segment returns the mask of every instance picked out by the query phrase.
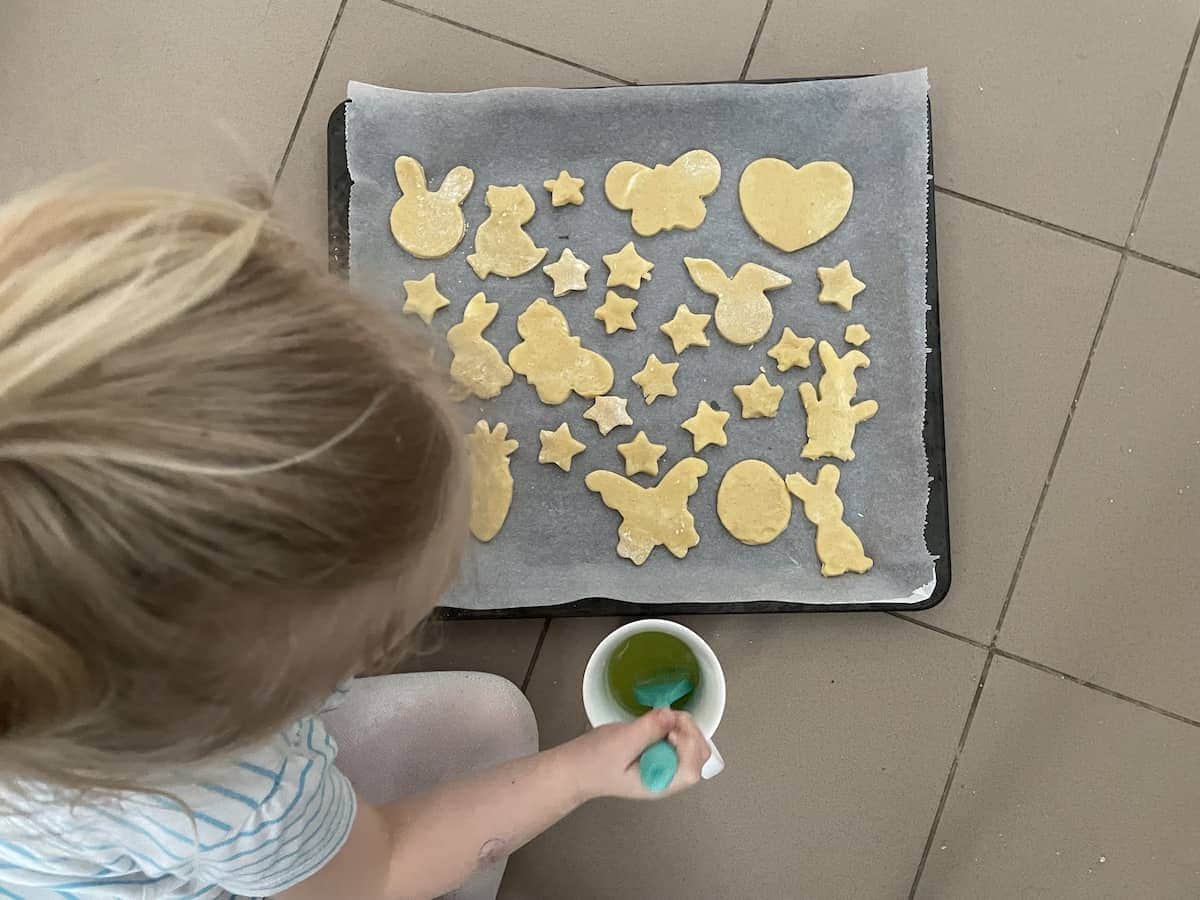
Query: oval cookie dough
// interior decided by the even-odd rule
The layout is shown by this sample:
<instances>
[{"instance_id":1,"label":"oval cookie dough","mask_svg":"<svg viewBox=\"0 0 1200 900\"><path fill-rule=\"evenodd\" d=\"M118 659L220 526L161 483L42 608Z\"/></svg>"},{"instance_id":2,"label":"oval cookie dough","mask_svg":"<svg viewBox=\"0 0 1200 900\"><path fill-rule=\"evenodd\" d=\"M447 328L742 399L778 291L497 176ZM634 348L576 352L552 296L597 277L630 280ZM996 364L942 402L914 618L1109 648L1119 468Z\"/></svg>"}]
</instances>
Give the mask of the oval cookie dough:
<instances>
[{"instance_id":1,"label":"oval cookie dough","mask_svg":"<svg viewBox=\"0 0 1200 900\"><path fill-rule=\"evenodd\" d=\"M763 545L775 540L787 527L791 514L791 498L783 478L768 463L755 459L746 459L732 466L725 474L717 492L717 513L722 524L733 537L748 545Z\"/></svg>"}]
</instances>

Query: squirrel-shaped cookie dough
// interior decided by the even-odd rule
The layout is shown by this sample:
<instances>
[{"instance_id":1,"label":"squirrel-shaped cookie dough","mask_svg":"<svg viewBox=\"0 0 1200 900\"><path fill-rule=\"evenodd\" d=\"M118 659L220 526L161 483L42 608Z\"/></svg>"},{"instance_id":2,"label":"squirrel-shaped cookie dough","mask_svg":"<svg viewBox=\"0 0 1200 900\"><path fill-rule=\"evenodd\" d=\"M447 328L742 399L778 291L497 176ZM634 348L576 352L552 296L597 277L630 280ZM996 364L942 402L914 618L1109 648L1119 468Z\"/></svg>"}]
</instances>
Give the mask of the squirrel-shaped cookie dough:
<instances>
[{"instance_id":1,"label":"squirrel-shaped cookie dough","mask_svg":"<svg viewBox=\"0 0 1200 900\"><path fill-rule=\"evenodd\" d=\"M490 185L486 193L486 202L491 212L488 218L478 226L475 237L475 253L468 255L467 262L481 280L494 273L506 277L520 276L534 268L546 256L547 248L539 248L522 227L532 219L536 210L533 199L523 185L507 186Z\"/></svg>"},{"instance_id":2,"label":"squirrel-shaped cookie dough","mask_svg":"<svg viewBox=\"0 0 1200 900\"><path fill-rule=\"evenodd\" d=\"M395 173L402 195L393 207L390 217L390 224L393 235L398 244L413 256L429 259L445 257L459 244L465 233L465 220L460 207L473 186L474 172L465 166L455 167L446 175L437 191L428 191L425 173L420 163L412 157L402 156L395 161Z\"/></svg>"},{"instance_id":3,"label":"squirrel-shaped cookie dough","mask_svg":"<svg viewBox=\"0 0 1200 900\"><path fill-rule=\"evenodd\" d=\"M546 405L562 404L572 392L589 399L605 393L612 387L614 375L611 365L600 354L582 347L581 338L571 335L564 313L540 297L518 316L517 329L523 340L510 351L508 362L514 371L524 376L537 392L539 399Z\"/></svg>"},{"instance_id":4,"label":"squirrel-shaped cookie dough","mask_svg":"<svg viewBox=\"0 0 1200 900\"><path fill-rule=\"evenodd\" d=\"M805 515L816 527L816 548L823 576L838 576L846 572L865 573L873 566L873 560L866 556L861 541L852 529L843 521L844 507L836 492L840 477L838 467L828 463L820 469L815 485L798 473L786 475L785 483L790 492L803 501Z\"/></svg>"},{"instance_id":5,"label":"squirrel-shaped cookie dough","mask_svg":"<svg viewBox=\"0 0 1200 900\"><path fill-rule=\"evenodd\" d=\"M698 149L684 153L668 165L658 164L652 169L640 163L629 161L618 162L609 171L605 180L605 193L611 204L619 210L631 211L631 225L636 233L643 236L652 236L662 231L675 229L694 230L704 221L706 214L705 198L715 192L720 181L721 167L717 158L708 151Z\"/></svg>"},{"instance_id":6,"label":"squirrel-shaped cookie dough","mask_svg":"<svg viewBox=\"0 0 1200 900\"><path fill-rule=\"evenodd\" d=\"M857 390L855 369L869 367L870 360L861 350L850 350L841 358L827 341L821 341L817 349L825 371L819 382L820 400L811 383L804 382L799 385L799 391L807 416L807 441L801 455L810 459L833 456L848 462L856 457L852 445L857 425L873 417L878 412L878 403L872 399L851 405Z\"/></svg>"},{"instance_id":7,"label":"squirrel-shaped cookie dough","mask_svg":"<svg viewBox=\"0 0 1200 900\"><path fill-rule=\"evenodd\" d=\"M452 393L456 399L463 399L470 393L480 399L494 399L513 379L513 372L494 345L482 336L483 331L493 322L499 310L499 304L487 302L484 292L478 292L467 304L461 322L451 327L447 333L447 342L453 354L450 373L455 383Z\"/></svg>"},{"instance_id":8,"label":"squirrel-shaped cookie dough","mask_svg":"<svg viewBox=\"0 0 1200 900\"><path fill-rule=\"evenodd\" d=\"M700 540L686 502L699 488L699 479L708 472L707 462L697 458L685 458L674 465L655 487L645 488L617 473L605 470L596 470L586 475L585 484L589 489L600 494L605 505L621 514L622 518L618 531L617 554L637 565L642 565L656 546L663 545L677 558L683 558Z\"/></svg>"}]
</instances>

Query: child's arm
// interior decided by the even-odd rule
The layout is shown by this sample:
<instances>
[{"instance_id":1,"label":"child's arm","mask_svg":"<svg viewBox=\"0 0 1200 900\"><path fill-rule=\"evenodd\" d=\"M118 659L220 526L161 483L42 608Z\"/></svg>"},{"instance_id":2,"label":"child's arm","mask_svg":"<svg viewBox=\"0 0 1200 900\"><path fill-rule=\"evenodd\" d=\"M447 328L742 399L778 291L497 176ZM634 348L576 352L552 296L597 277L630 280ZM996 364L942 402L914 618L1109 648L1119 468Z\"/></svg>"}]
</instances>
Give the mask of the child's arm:
<instances>
[{"instance_id":1,"label":"child's arm","mask_svg":"<svg viewBox=\"0 0 1200 900\"><path fill-rule=\"evenodd\" d=\"M658 709L631 723L603 726L559 747L436 787L424 793L375 808L361 801L347 842L325 868L279 896L288 900L345 896L394 900L434 897L464 884L478 867L503 858L590 799L602 796L641 798L671 795L695 783L709 752L706 741L688 714ZM677 748L680 766L671 787L661 795L649 795L641 785L638 760L644 748L665 737Z\"/></svg>"}]
</instances>

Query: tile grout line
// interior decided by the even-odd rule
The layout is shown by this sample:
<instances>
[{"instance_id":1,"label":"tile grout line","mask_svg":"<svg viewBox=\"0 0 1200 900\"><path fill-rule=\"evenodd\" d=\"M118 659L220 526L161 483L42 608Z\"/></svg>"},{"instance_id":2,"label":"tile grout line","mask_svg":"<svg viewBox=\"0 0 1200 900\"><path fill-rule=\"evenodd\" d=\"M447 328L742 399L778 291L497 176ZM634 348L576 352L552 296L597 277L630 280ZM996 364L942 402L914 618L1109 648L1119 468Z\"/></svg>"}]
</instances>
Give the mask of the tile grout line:
<instances>
[{"instance_id":1,"label":"tile grout line","mask_svg":"<svg viewBox=\"0 0 1200 900\"><path fill-rule=\"evenodd\" d=\"M907 623L956 640L985 651L990 648L987 644L921 620L914 619L902 613L889 611L888 615Z\"/></svg>"},{"instance_id":2,"label":"tile grout line","mask_svg":"<svg viewBox=\"0 0 1200 900\"><path fill-rule=\"evenodd\" d=\"M532 678L534 670L552 621L551 617L546 617L543 621L543 625L533 651L525 674L520 687L521 692L524 694L527 690Z\"/></svg>"},{"instance_id":3,"label":"tile grout line","mask_svg":"<svg viewBox=\"0 0 1200 900\"><path fill-rule=\"evenodd\" d=\"M1119 244L1100 238L1006 207L936 184L934 191L992 211L1012 217L1029 224L1034 224L1063 235L1078 239L1115 252L1121 252L1125 249Z\"/></svg>"},{"instance_id":4,"label":"tile grout line","mask_svg":"<svg viewBox=\"0 0 1200 900\"><path fill-rule=\"evenodd\" d=\"M273 187L277 187L298 135L299 130L306 113L341 19L347 4L348 0L341 0L314 72L276 172L273 183Z\"/></svg>"},{"instance_id":5,"label":"tile grout line","mask_svg":"<svg viewBox=\"0 0 1200 900\"><path fill-rule=\"evenodd\" d=\"M635 82L592 67L516 41L414 6L400 0L380 0L386 4L432 20L533 54L570 67L625 85L634 85Z\"/></svg>"},{"instance_id":6,"label":"tile grout line","mask_svg":"<svg viewBox=\"0 0 1200 900\"><path fill-rule=\"evenodd\" d=\"M760 39L763 33L765 25L772 7L774 0L766 0L765 4L754 34L745 60L738 79L740 81L746 81L750 67Z\"/></svg>"}]
</instances>

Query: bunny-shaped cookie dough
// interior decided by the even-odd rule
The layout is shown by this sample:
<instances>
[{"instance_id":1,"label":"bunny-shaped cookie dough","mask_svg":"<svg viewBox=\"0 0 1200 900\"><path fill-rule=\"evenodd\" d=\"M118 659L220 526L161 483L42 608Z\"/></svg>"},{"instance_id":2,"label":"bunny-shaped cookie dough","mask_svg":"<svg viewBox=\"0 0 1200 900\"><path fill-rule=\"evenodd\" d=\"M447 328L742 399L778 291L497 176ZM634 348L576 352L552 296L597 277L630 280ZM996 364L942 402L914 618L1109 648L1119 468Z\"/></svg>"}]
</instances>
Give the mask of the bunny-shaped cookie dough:
<instances>
[{"instance_id":1,"label":"bunny-shaped cookie dough","mask_svg":"<svg viewBox=\"0 0 1200 900\"><path fill-rule=\"evenodd\" d=\"M461 322L451 327L447 333L447 342L453 354L450 373L455 385L452 393L456 399L464 399L469 393L480 399L494 399L513 379L513 372L495 347L482 334L495 318L499 310L499 303L488 303L484 292L479 292L468 302Z\"/></svg>"},{"instance_id":2,"label":"bunny-shaped cookie dough","mask_svg":"<svg viewBox=\"0 0 1200 900\"><path fill-rule=\"evenodd\" d=\"M754 263L743 264L731 279L716 263L708 259L684 257L684 262L693 281L701 290L717 298L717 304L713 314L717 329L723 337L735 344L752 345L768 333L773 320L773 307L764 292L791 285L791 278Z\"/></svg>"},{"instance_id":3,"label":"bunny-shaped cookie dough","mask_svg":"<svg viewBox=\"0 0 1200 900\"><path fill-rule=\"evenodd\" d=\"M536 210L535 203L523 185L507 186L489 185L486 194L486 202L492 213L477 229L475 239L475 252L467 257L467 262L481 280L493 273L506 277L520 276L535 267L546 256L547 248L537 248L531 237L521 227L531 220Z\"/></svg>"},{"instance_id":4,"label":"bunny-shaped cookie dough","mask_svg":"<svg viewBox=\"0 0 1200 900\"><path fill-rule=\"evenodd\" d=\"M474 172L465 166L455 167L446 175L437 191L432 192L427 189L425 173L420 163L412 157L402 156L395 161L395 173L402 195L393 207L390 218L391 229L396 242L413 256L426 259L441 258L453 251L461 241L465 233L465 220L460 207L473 186Z\"/></svg>"},{"instance_id":5,"label":"bunny-shaped cookie dough","mask_svg":"<svg viewBox=\"0 0 1200 900\"><path fill-rule=\"evenodd\" d=\"M508 362L514 371L524 376L537 392L539 399L547 405L557 405L565 402L572 392L589 399L604 394L612 387L614 375L612 367L602 355L581 346L581 338L570 334L567 320L561 311L539 297L518 317L517 328L522 340L509 353Z\"/></svg>"},{"instance_id":6,"label":"bunny-shaped cookie dough","mask_svg":"<svg viewBox=\"0 0 1200 900\"><path fill-rule=\"evenodd\" d=\"M836 492L840 477L838 467L828 463L820 469L815 485L798 473L786 475L785 483L790 492L803 501L805 516L817 526L816 548L823 576L838 576L846 572L865 573L873 566L873 560L866 556L861 541L852 529L843 521L844 507Z\"/></svg>"},{"instance_id":7,"label":"bunny-shaped cookie dough","mask_svg":"<svg viewBox=\"0 0 1200 900\"><path fill-rule=\"evenodd\" d=\"M798 387L807 416L807 440L801 455L809 459L833 456L849 462L856 457L852 445L857 425L873 417L878 412L878 402L869 399L856 404L851 403L857 391L856 369L869 367L870 360L861 350L850 350L841 358L827 341L821 341L817 348L825 371L816 390L810 382L802 382Z\"/></svg>"},{"instance_id":8,"label":"bunny-shaped cookie dough","mask_svg":"<svg viewBox=\"0 0 1200 900\"><path fill-rule=\"evenodd\" d=\"M636 234L651 237L661 231L674 229L695 230L704 221L706 214L704 199L716 191L721 175L720 161L706 150L692 150L681 155L669 165L658 164L652 169L639 163L628 161L619 162L610 169L605 180L605 193L611 204L619 210L631 211L631 224Z\"/></svg>"}]
</instances>

